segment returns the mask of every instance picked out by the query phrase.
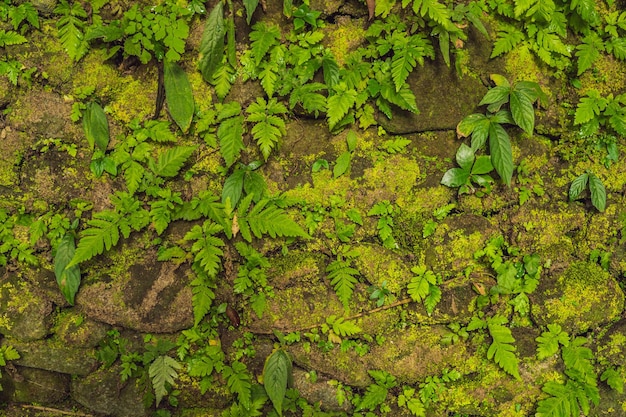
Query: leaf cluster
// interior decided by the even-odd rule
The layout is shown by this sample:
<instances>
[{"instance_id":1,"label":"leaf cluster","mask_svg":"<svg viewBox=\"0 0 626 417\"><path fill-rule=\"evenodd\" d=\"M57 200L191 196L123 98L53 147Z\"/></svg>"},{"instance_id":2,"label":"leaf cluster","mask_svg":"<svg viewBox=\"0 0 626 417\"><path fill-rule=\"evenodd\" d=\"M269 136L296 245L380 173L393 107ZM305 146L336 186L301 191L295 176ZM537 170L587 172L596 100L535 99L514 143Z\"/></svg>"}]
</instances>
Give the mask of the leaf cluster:
<instances>
[{"instance_id":1,"label":"leaf cluster","mask_svg":"<svg viewBox=\"0 0 626 417\"><path fill-rule=\"evenodd\" d=\"M593 172L587 172L579 176L571 183L569 191L569 200L573 201L579 198L583 191L588 187L590 191L592 204L598 211L603 212L606 207L606 191L603 183Z\"/></svg>"},{"instance_id":2,"label":"leaf cluster","mask_svg":"<svg viewBox=\"0 0 626 417\"><path fill-rule=\"evenodd\" d=\"M382 242L384 247L390 249L395 249L399 247L393 236L394 220L393 222L394 207L388 200L384 200L373 205L366 215L371 216L379 217L376 226L378 231L378 235Z\"/></svg>"},{"instance_id":3,"label":"leaf cluster","mask_svg":"<svg viewBox=\"0 0 626 417\"><path fill-rule=\"evenodd\" d=\"M441 291L438 285L441 281L441 277L435 274L433 271L429 270L424 266L422 265L410 268L414 275L411 280L407 288L409 296L416 302L423 302L424 305L429 316L433 313L436 306L441 299Z\"/></svg>"}]
</instances>

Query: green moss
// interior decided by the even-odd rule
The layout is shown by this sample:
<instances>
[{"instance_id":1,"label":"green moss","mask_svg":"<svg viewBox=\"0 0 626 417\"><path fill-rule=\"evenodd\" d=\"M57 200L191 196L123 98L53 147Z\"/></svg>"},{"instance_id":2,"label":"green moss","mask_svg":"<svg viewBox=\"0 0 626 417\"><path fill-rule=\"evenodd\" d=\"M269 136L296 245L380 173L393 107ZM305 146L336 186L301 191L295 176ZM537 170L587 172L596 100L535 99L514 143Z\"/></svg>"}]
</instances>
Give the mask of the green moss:
<instances>
[{"instance_id":1,"label":"green moss","mask_svg":"<svg viewBox=\"0 0 626 417\"><path fill-rule=\"evenodd\" d=\"M521 44L505 55L506 62L505 67L507 73L511 74L513 82L518 81L531 81L540 83L544 80L540 79L546 71L545 67L537 65L537 59L532 51L525 45Z\"/></svg>"},{"instance_id":2,"label":"green moss","mask_svg":"<svg viewBox=\"0 0 626 417\"><path fill-rule=\"evenodd\" d=\"M395 201L395 203L401 210L405 207L410 206L414 199L412 190L417 182L422 176L419 165L417 162L402 155L393 155L387 159L377 163L371 168L365 169L363 176L363 186L371 190L368 196L371 204L385 200Z\"/></svg>"},{"instance_id":3,"label":"green moss","mask_svg":"<svg viewBox=\"0 0 626 417\"><path fill-rule=\"evenodd\" d=\"M601 54L599 58L593 63L593 67L583 73L580 77L582 87L579 92L582 97L588 90L593 89L598 90L603 97L623 90L626 85L626 66L623 62L616 59L611 55L607 55Z\"/></svg>"},{"instance_id":4,"label":"green moss","mask_svg":"<svg viewBox=\"0 0 626 417\"><path fill-rule=\"evenodd\" d=\"M343 65L348 54L359 46L365 39L365 29L362 21L350 19L341 20L341 23L333 26L329 26L327 32L328 45L339 65Z\"/></svg>"},{"instance_id":5,"label":"green moss","mask_svg":"<svg viewBox=\"0 0 626 417\"><path fill-rule=\"evenodd\" d=\"M412 274L409 267L398 255L391 251L374 245L359 245L353 249L359 252L359 256L355 262L359 271L364 278L373 285L380 286L386 281L387 287L391 293L398 295L403 291L411 280Z\"/></svg>"}]
</instances>

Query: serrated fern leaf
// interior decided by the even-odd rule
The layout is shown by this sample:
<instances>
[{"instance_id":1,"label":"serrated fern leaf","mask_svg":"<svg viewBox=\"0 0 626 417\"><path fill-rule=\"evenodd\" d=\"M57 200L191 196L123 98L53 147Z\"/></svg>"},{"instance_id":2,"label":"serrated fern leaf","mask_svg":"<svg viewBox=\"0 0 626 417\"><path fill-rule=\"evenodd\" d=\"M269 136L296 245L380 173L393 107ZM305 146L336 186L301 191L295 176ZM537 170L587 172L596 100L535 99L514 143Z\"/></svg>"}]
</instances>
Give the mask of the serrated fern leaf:
<instances>
[{"instance_id":1,"label":"serrated fern leaf","mask_svg":"<svg viewBox=\"0 0 626 417\"><path fill-rule=\"evenodd\" d=\"M162 399L168 392L168 387L171 387L174 383L174 379L178 377L177 370L181 369L182 365L169 356L164 355L160 355L152 362L149 368L149 373L155 393L157 407Z\"/></svg>"},{"instance_id":2,"label":"serrated fern leaf","mask_svg":"<svg viewBox=\"0 0 626 417\"><path fill-rule=\"evenodd\" d=\"M184 164L191 155L196 150L197 146L176 146L160 154L156 163L153 167L153 171L157 176L170 178L177 175Z\"/></svg>"},{"instance_id":3,"label":"serrated fern leaf","mask_svg":"<svg viewBox=\"0 0 626 417\"><path fill-rule=\"evenodd\" d=\"M258 145L266 162L272 150L277 144L279 140L285 133L285 124L280 115L287 113L286 107L273 98L266 102L263 98L259 97L256 102L251 104L246 111L248 114L247 121L255 124L251 132Z\"/></svg>"},{"instance_id":4,"label":"serrated fern leaf","mask_svg":"<svg viewBox=\"0 0 626 417\"><path fill-rule=\"evenodd\" d=\"M559 351L559 345L566 346L569 342L569 337L566 331L565 333L558 324L550 324L548 327L549 331L544 332L535 340L538 342L537 351L537 355L539 359L544 359L554 355Z\"/></svg>"},{"instance_id":5,"label":"serrated fern leaf","mask_svg":"<svg viewBox=\"0 0 626 417\"><path fill-rule=\"evenodd\" d=\"M194 226L184 237L184 241L194 241L191 250L194 255L194 260L208 276L212 277L216 275L220 268L221 264L221 257L224 252L220 249L225 243L219 238L213 236L222 231L223 227L208 220L201 226L199 225Z\"/></svg>"},{"instance_id":6,"label":"serrated fern leaf","mask_svg":"<svg viewBox=\"0 0 626 417\"><path fill-rule=\"evenodd\" d=\"M280 237L308 237L308 235L299 225L288 216L284 210L270 203L270 200L261 200L246 214L252 198L255 194L251 194L242 200L237 215L237 220L242 237L250 243L252 240L252 235L259 238L266 234L273 238Z\"/></svg>"},{"instance_id":7,"label":"serrated fern leaf","mask_svg":"<svg viewBox=\"0 0 626 417\"><path fill-rule=\"evenodd\" d=\"M326 111L326 97L318 92L326 88L325 84L317 83L308 83L297 87L291 92L289 99L289 105L291 109L295 109L296 105L300 104L304 110L315 115L316 118L320 114L318 113Z\"/></svg>"},{"instance_id":8,"label":"serrated fern leaf","mask_svg":"<svg viewBox=\"0 0 626 417\"><path fill-rule=\"evenodd\" d=\"M77 61L85 55L88 49L88 45L84 38L84 22L80 18L86 18L87 14L80 2L74 2L71 6L64 0L54 9L55 13L63 15L56 23L60 41L68 54L72 60Z\"/></svg>"},{"instance_id":9,"label":"serrated fern leaf","mask_svg":"<svg viewBox=\"0 0 626 417\"><path fill-rule=\"evenodd\" d=\"M423 17L427 16L431 20L442 26L448 30L454 30L454 26L450 18L450 10L445 5L440 3L436 0L414 0L412 8L415 13L420 15Z\"/></svg>"},{"instance_id":10,"label":"serrated fern leaf","mask_svg":"<svg viewBox=\"0 0 626 417\"><path fill-rule=\"evenodd\" d=\"M419 34L407 38L404 34L397 32L399 36L395 36L396 40L393 49L394 53L391 64L391 70L392 78L395 84L396 92L400 91L409 75L418 63L423 66L425 56L434 57L434 51L431 45L426 38Z\"/></svg>"},{"instance_id":11,"label":"serrated fern leaf","mask_svg":"<svg viewBox=\"0 0 626 417\"><path fill-rule=\"evenodd\" d=\"M328 324L335 334L346 337L352 336L361 332L363 330L351 320L346 320L341 317L337 317L334 315L330 315L326 320L327 324Z\"/></svg>"},{"instance_id":12,"label":"serrated fern leaf","mask_svg":"<svg viewBox=\"0 0 626 417\"><path fill-rule=\"evenodd\" d=\"M572 398L570 391L565 386L552 381L544 384L543 391L551 396L540 401L539 401L535 417L573 417L577 415L570 411L577 407L575 398Z\"/></svg>"},{"instance_id":13,"label":"serrated fern leaf","mask_svg":"<svg viewBox=\"0 0 626 417\"><path fill-rule=\"evenodd\" d=\"M218 98L222 101L227 96L236 78L235 72L231 65L227 63L225 63L217 69L213 74L212 80L212 84L215 88L215 92Z\"/></svg>"},{"instance_id":14,"label":"serrated fern leaf","mask_svg":"<svg viewBox=\"0 0 626 417\"><path fill-rule=\"evenodd\" d=\"M577 58L577 67L578 65L577 75L579 76L588 69L592 67L593 63L600 57L600 52L604 50L603 42L596 33L592 31L593 35L586 36L583 40L583 42L576 47L577 50L575 54Z\"/></svg>"},{"instance_id":15,"label":"serrated fern leaf","mask_svg":"<svg viewBox=\"0 0 626 417\"><path fill-rule=\"evenodd\" d=\"M252 30L249 37L251 41L251 50L257 67L271 48L279 43L280 35L280 30L277 25L263 22L259 22L252 26Z\"/></svg>"},{"instance_id":16,"label":"serrated fern leaf","mask_svg":"<svg viewBox=\"0 0 626 417\"><path fill-rule=\"evenodd\" d=\"M88 221L88 227L80 233L80 240L76 248L73 258L66 268L70 268L88 260L95 256L103 253L105 249L109 250L118 243L120 236L120 232L118 224L120 220L120 214L107 210L94 214L92 219Z\"/></svg>"},{"instance_id":17,"label":"serrated fern leaf","mask_svg":"<svg viewBox=\"0 0 626 417\"><path fill-rule=\"evenodd\" d=\"M626 60L626 38L615 38L610 40L606 42L605 47L608 52L613 54L617 59L622 60Z\"/></svg>"},{"instance_id":18,"label":"serrated fern leaf","mask_svg":"<svg viewBox=\"0 0 626 417\"><path fill-rule=\"evenodd\" d=\"M220 152L226 163L227 167L229 167L239 158L240 152L244 149L243 136L243 130L244 116L237 116L223 120L218 127L217 134L220 145Z\"/></svg>"},{"instance_id":19,"label":"serrated fern leaf","mask_svg":"<svg viewBox=\"0 0 626 417\"><path fill-rule=\"evenodd\" d=\"M124 164L125 168L124 173L124 177L128 190L131 194L135 194L139 187L141 183L145 170L145 169L142 165L135 161L130 160L128 163Z\"/></svg>"},{"instance_id":20,"label":"serrated fern leaf","mask_svg":"<svg viewBox=\"0 0 626 417\"><path fill-rule=\"evenodd\" d=\"M374 410L377 406L381 404L385 401L388 394L388 389L384 387L377 384L373 384L368 386L364 395L355 411L366 410Z\"/></svg>"},{"instance_id":21,"label":"serrated fern leaf","mask_svg":"<svg viewBox=\"0 0 626 417\"><path fill-rule=\"evenodd\" d=\"M204 272L202 268L198 265L194 267L199 276L191 282L192 292L192 301L194 317L194 325L197 326L210 310L212 303L215 298L215 293L209 285L209 277Z\"/></svg>"},{"instance_id":22,"label":"serrated fern leaf","mask_svg":"<svg viewBox=\"0 0 626 417\"><path fill-rule=\"evenodd\" d=\"M261 85L268 96L271 97L274 95L279 78L277 73L275 72L275 68L270 64L266 64L259 74L259 77Z\"/></svg>"},{"instance_id":23,"label":"serrated fern leaf","mask_svg":"<svg viewBox=\"0 0 626 417\"><path fill-rule=\"evenodd\" d=\"M574 124L577 125L585 123L590 121L600 114L606 107L606 99L602 98L597 90L590 90L585 97L581 98L576 110Z\"/></svg>"},{"instance_id":24,"label":"serrated fern leaf","mask_svg":"<svg viewBox=\"0 0 626 417\"><path fill-rule=\"evenodd\" d=\"M509 52L524 39L524 33L512 26L505 26L498 32L491 55L491 59L505 53Z\"/></svg>"},{"instance_id":25,"label":"serrated fern leaf","mask_svg":"<svg viewBox=\"0 0 626 417\"><path fill-rule=\"evenodd\" d=\"M331 96L327 100L327 112L328 122L330 130L333 130L336 125L344 118L355 103L357 96L355 89L349 89L345 88L345 85L339 84L344 87Z\"/></svg>"},{"instance_id":26,"label":"serrated fern leaf","mask_svg":"<svg viewBox=\"0 0 626 417\"><path fill-rule=\"evenodd\" d=\"M18 33L13 31L6 32L5 30L0 30L0 48L9 45L16 45L21 44L27 42L26 38Z\"/></svg>"},{"instance_id":27,"label":"serrated fern leaf","mask_svg":"<svg viewBox=\"0 0 626 417\"><path fill-rule=\"evenodd\" d=\"M488 328L493 341L489 348L487 354L489 360L493 359L495 363L499 365L503 370L519 380L521 380L519 373L519 361L515 354L515 348L512 344L515 340L512 335L510 329L496 322L490 321L488 324Z\"/></svg>"},{"instance_id":28,"label":"serrated fern leaf","mask_svg":"<svg viewBox=\"0 0 626 417\"><path fill-rule=\"evenodd\" d=\"M343 305L346 310L348 309L348 303L353 293L354 288L357 282L357 277L359 274L358 270L351 267L351 262L337 259L329 264L326 269L330 282Z\"/></svg>"},{"instance_id":29,"label":"serrated fern leaf","mask_svg":"<svg viewBox=\"0 0 626 417\"><path fill-rule=\"evenodd\" d=\"M249 409L251 401L251 389L252 387L250 374L243 363L236 361L229 366L225 366L223 370L223 375L227 380L227 384L230 391L237 394L239 402L244 408Z\"/></svg>"}]
</instances>

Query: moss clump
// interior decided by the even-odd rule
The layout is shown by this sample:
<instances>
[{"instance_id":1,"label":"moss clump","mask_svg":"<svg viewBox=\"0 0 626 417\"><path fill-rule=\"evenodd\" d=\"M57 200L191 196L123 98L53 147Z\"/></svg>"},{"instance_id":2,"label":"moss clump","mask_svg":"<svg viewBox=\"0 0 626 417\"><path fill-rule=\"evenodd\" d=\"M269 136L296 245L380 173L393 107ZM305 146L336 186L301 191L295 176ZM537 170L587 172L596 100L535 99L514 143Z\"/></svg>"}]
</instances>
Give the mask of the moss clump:
<instances>
[{"instance_id":1,"label":"moss clump","mask_svg":"<svg viewBox=\"0 0 626 417\"><path fill-rule=\"evenodd\" d=\"M387 287L392 294L399 294L407 286L411 279L412 275L410 268L399 256L390 250L378 246L368 245L361 245L355 248L360 254L356 261L357 268L363 277L373 285L380 286L386 281Z\"/></svg>"},{"instance_id":2,"label":"moss clump","mask_svg":"<svg viewBox=\"0 0 626 417\"><path fill-rule=\"evenodd\" d=\"M328 39L328 45L339 65L343 65L348 54L359 46L365 39L365 32L363 22L350 19L342 19L337 25L329 27L327 39Z\"/></svg>"},{"instance_id":3,"label":"moss clump","mask_svg":"<svg viewBox=\"0 0 626 417\"><path fill-rule=\"evenodd\" d=\"M543 291L538 300L534 301L532 311L533 317L538 324L546 325L550 323L558 323L573 334L580 334L618 317L624 307L624 295L617 282L612 276L598 265L590 262L577 262L569 266L558 278L554 286Z\"/></svg>"}]
</instances>

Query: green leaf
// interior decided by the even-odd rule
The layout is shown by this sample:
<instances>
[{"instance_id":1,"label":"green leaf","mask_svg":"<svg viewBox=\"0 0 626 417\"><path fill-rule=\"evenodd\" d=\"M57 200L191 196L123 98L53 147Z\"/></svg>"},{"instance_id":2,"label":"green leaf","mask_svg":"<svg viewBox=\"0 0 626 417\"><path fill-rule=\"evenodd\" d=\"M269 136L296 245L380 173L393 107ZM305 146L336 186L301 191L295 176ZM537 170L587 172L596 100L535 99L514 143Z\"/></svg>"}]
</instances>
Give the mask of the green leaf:
<instances>
[{"instance_id":1,"label":"green leaf","mask_svg":"<svg viewBox=\"0 0 626 417\"><path fill-rule=\"evenodd\" d=\"M281 237L309 237L307 233L280 208L274 205L268 200L264 199L259 201L249 212L247 212L254 195L250 194L245 198L242 201L237 212L237 219L241 234L246 241L251 242L253 234L257 239L268 233L272 238Z\"/></svg>"},{"instance_id":2,"label":"green leaf","mask_svg":"<svg viewBox=\"0 0 626 417\"><path fill-rule=\"evenodd\" d=\"M489 143L492 162L497 172L506 185L510 186L512 176L514 168L512 155L512 151L509 137L505 129L499 123L491 123L489 127Z\"/></svg>"},{"instance_id":3,"label":"green leaf","mask_svg":"<svg viewBox=\"0 0 626 417\"><path fill-rule=\"evenodd\" d=\"M246 19L248 26L250 23L253 15L258 5L259 1L260 0L243 0L244 6L246 10Z\"/></svg>"},{"instance_id":4,"label":"green leaf","mask_svg":"<svg viewBox=\"0 0 626 417\"><path fill-rule=\"evenodd\" d=\"M222 61L224 50L224 41L225 31L223 6L223 2L219 1L212 10L207 20L199 48L200 54L199 67L205 81L210 82L215 71Z\"/></svg>"},{"instance_id":5,"label":"green leaf","mask_svg":"<svg viewBox=\"0 0 626 417\"><path fill-rule=\"evenodd\" d=\"M184 241L194 241L190 251L194 254L194 260L203 271L210 277L214 277L219 271L221 264L220 256L223 256L223 252L220 248L224 246L224 242L214 235L223 231L223 226L214 223L210 220L206 220L202 226L196 224L184 237Z\"/></svg>"},{"instance_id":6,"label":"green leaf","mask_svg":"<svg viewBox=\"0 0 626 417\"><path fill-rule=\"evenodd\" d=\"M156 405L157 407L164 396L168 394L168 388L174 385L174 379L178 377L177 370L181 369L182 365L172 358L165 355L160 355L152 362L148 370L156 396Z\"/></svg>"},{"instance_id":7,"label":"green leaf","mask_svg":"<svg viewBox=\"0 0 626 417\"><path fill-rule=\"evenodd\" d=\"M252 31L249 36L252 45L250 45L253 57L257 66L258 66L271 48L279 43L280 36L280 30L277 25L272 23L258 22L252 26Z\"/></svg>"},{"instance_id":8,"label":"green leaf","mask_svg":"<svg viewBox=\"0 0 626 417\"><path fill-rule=\"evenodd\" d=\"M345 318L334 316L336 315L330 315L326 320L327 323L332 329L335 334L345 337L353 336L361 332L362 330L359 326L354 323L354 321L348 320L343 319Z\"/></svg>"},{"instance_id":9,"label":"green leaf","mask_svg":"<svg viewBox=\"0 0 626 417\"><path fill-rule=\"evenodd\" d=\"M601 180L594 174L590 172L589 177L589 187L591 194L591 199L592 203L597 210L601 212L605 211L606 205L606 191L604 186Z\"/></svg>"},{"instance_id":10,"label":"green leaf","mask_svg":"<svg viewBox=\"0 0 626 417\"><path fill-rule=\"evenodd\" d=\"M83 113L83 127L89 146L93 149L95 144L102 152L106 151L110 138L108 121L103 109L98 103L92 102L86 105L86 107Z\"/></svg>"},{"instance_id":11,"label":"green leaf","mask_svg":"<svg viewBox=\"0 0 626 417\"><path fill-rule=\"evenodd\" d=\"M202 274L190 283L192 290L192 301L194 317L194 326L197 326L211 309L212 303L215 297L213 290L209 287L208 278L201 269Z\"/></svg>"},{"instance_id":12,"label":"green leaf","mask_svg":"<svg viewBox=\"0 0 626 417\"><path fill-rule=\"evenodd\" d=\"M515 348L512 344L515 340L512 335L510 329L498 323L498 316L496 316L488 321L488 328L493 341L488 350L487 355L488 359L493 359L495 363L499 365L503 370L513 376L516 380L521 380L518 367L519 361L515 355Z\"/></svg>"},{"instance_id":13,"label":"green leaf","mask_svg":"<svg viewBox=\"0 0 626 417\"><path fill-rule=\"evenodd\" d=\"M445 185L452 188L456 188L469 183L470 172L465 170L461 168L452 168L445 173L441 180L441 184Z\"/></svg>"},{"instance_id":14,"label":"green leaf","mask_svg":"<svg viewBox=\"0 0 626 417\"><path fill-rule=\"evenodd\" d=\"M492 105L497 103L497 107L490 107L490 111L495 112L499 111L500 107L504 104L509 101L509 95L511 92L511 88L508 86L497 86L490 89L480 101L479 106L487 104Z\"/></svg>"},{"instance_id":15,"label":"green leaf","mask_svg":"<svg viewBox=\"0 0 626 417\"><path fill-rule=\"evenodd\" d=\"M491 172L494 168L491 162L491 157L482 155L482 156L477 157L471 171L471 175L482 175Z\"/></svg>"},{"instance_id":16,"label":"green leaf","mask_svg":"<svg viewBox=\"0 0 626 417\"><path fill-rule=\"evenodd\" d=\"M469 172L474 162L475 157L474 152L470 147L463 143L458 147L456 154L456 160L459 166L465 171Z\"/></svg>"},{"instance_id":17,"label":"green leaf","mask_svg":"<svg viewBox=\"0 0 626 417\"><path fill-rule=\"evenodd\" d=\"M292 363L291 359L287 353L280 349L270 355L266 360L263 372L263 384L266 392L279 416L282 416L282 404L286 393L288 382L291 376L292 367Z\"/></svg>"},{"instance_id":18,"label":"green leaf","mask_svg":"<svg viewBox=\"0 0 626 417\"><path fill-rule=\"evenodd\" d=\"M338 259L330 263L326 268L330 282L334 289L345 310L348 310L348 304L358 280L359 271L351 267L351 261Z\"/></svg>"},{"instance_id":19,"label":"green leaf","mask_svg":"<svg viewBox=\"0 0 626 417\"><path fill-rule=\"evenodd\" d=\"M94 213L92 219L87 223L90 227L82 231L81 237L71 262L66 266L66 270L76 265L104 252L105 249L109 250L118 243L120 235L119 228L120 214L108 210Z\"/></svg>"},{"instance_id":20,"label":"green leaf","mask_svg":"<svg viewBox=\"0 0 626 417\"><path fill-rule=\"evenodd\" d=\"M324 81L326 88L331 88L335 86L339 83L340 79L340 73L339 66L333 54L329 50L324 53L321 63L323 71Z\"/></svg>"},{"instance_id":21,"label":"green leaf","mask_svg":"<svg viewBox=\"0 0 626 417\"><path fill-rule=\"evenodd\" d=\"M538 342L537 351L537 357L541 360L555 355L559 349L559 345L566 346L569 342L569 336L567 332L563 331L558 324L548 324L548 331L544 331L536 340Z\"/></svg>"},{"instance_id":22,"label":"green leaf","mask_svg":"<svg viewBox=\"0 0 626 417\"><path fill-rule=\"evenodd\" d=\"M4 47L8 45L16 45L25 43L29 40L15 31L10 31L0 30L0 47Z\"/></svg>"},{"instance_id":23,"label":"green leaf","mask_svg":"<svg viewBox=\"0 0 626 417\"><path fill-rule=\"evenodd\" d=\"M170 115L183 132L187 132L191 124L194 113L194 100L190 82L184 70L176 63L166 60L163 62L164 68L164 84L167 104Z\"/></svg>"},{"instance_id":24,"label":"green leaf","mask_svg":"<svg viewBox=\"0 0 626 417\"><path fill-rule=\"evenodd\" d=\"M569 191L569 200L572 201L577 199L587 186L589 177L589 174L585 173L586 174L582 174L574 180L570 186Z\"/></svg>"},{"instance_id":25,"label":"green leaf","mask_svg":"<svg viewBox=\"0 0 626 417\"><path fill-rule=\"evenodd\" d=\"M243 141L243 130L244 116L237 116L235 117L230 117L222 121L219 126L217 131L217 135L219 139L220 147L220 152L226 163L226 167L230 167L239 157L240 153L245 147ZM240 105L233 101L238 106Z\"/></svg>"},{"instance_id":26,"label":"green leaf","mask_svg":"<svg viewBox=\"0 0 626 417\"><path fill-rule=\"evenodd\" d=\"M252 397L252 387L250 374L245 365L238 361L234 361L229 368L229 366L225 366L222 373L227 380L227 384L230 391L238 395L238 399L241 404L246 410L250 408Z\"/></svg>"},{"instance_id":27,"label":"green leaf","mask_svg":"<svg viewBox=\"0 0 626 417\"><path fill-rule=\"evenodd\" d=\"M505 26L498 32L496 41L494 42L494 46L490 57L493 58L505 53L512 51L525 37L523 32L516 28L512 26Z\"/></svg>"},{"instance_id":28,"label":"green leaf","mask_svg":"<svg viewBox=\"0 0 626 417\"><path fill-rule=\"evenodd\" d=\"M577 67L578 67L577 74L579 76L593 66L594 62L600 57L600 52L604 51L604 45L601 38L593 31L589 35L583 38L583 42L576 47Z\"/></svg>"},{"instance_id":29,"label":"green leaf","mask_svg":"<svg viewBox=\"0 0 626 417\"><path fill-rule=\"evenodd\" d=\"M439 287L435 285L429 285L429 291L428 295L424 299L424 305L429 316L432 315L437 304L440 302L442 293Z\"/></svg>"},{"instance_id":30,"label":"green leaf","mask_svg":"<svg viewBox=\"0 0 626 417\"><path fill-rule=\"evenodd\" d=\"M601 374L601 380L606 382L609 386L620 394L624 393L623 392L624 381L619 372L613 368L608 368Z\"/></svg>"},{"instance_id":31,"label":"green leaf","mask_svg":"<svg viewBox=\"0 0 626 417\"><path fill-rule=\"evenodd\" d=\"M88 44L85 39L83 31L85 24L80 18L87 18L87 14L80 2L76 1L69 5L66 0L62 0L54 9L54 13L63 15L56 22L60 41L68 54L73 61L78 61L85 55L88 49Z\"/></svg>"},{"instance_id":32,"label":"green leaf","mask_svg":"<svg viewBox=\"0 0 626 417\"><path fill-rule=\"evenodd\" d=\"M355 89L348 89L344 88L328 98L327 101L327 113L329 128L332 131L338 123L344 118L355 103L357 96Z\"/></svg>"},{"instance_id":33,"label":"green leaf","mask_svg":"<svg viewBox=\"0 0 626 417\"><path fill-rule=\"evenodd\" d=\"M287 108L273 97L268 101L261 97L259 97L256 102L251 104L246 110L248 114L247 121L255 124L252 129L251 132L258 145L265 160L267 160L273 148L275 148L280 138L286 133L284 120L280 117L287 112Z\"/></svg>"},{"instance_id":34,"label":"green leaf","mask_svg":"<svg viewBox=\"0 0 626 417\"><path fill-rule=\"evenodd\" d=\"M575 115L574 125L584 124L590 121L600 114L606 107L607 102L606 99L602 98L597 90L590 90L585 97L581 98L576 110Z\"/></svg>"},{"instance_id":35,"label":"green leaf","mask_svg":"<svg viewBox=\"0 0 626 417\"><path fill-rule=\"evenodd\" d=\"M222 190L222 195L221 200L223 204L229 199L232 207L236 207L242 195L243 191L244 183L245 171L240 169L236 169L225 181Z\"/></svg>"},{"instance_id":36,"label":"green leaf","mask_svg":"<svg viewBox=\"0 0 626 417\"><path fill-rule=\"evenodd\" d=\"M376 384L373 384L368 386L366 391L364 395L356 409L357 412L363 410L369 410L373 411L377 406L383 403L386 399L388 393L388 389L380 385Z\"/></svg>"},{"instance_id":37,"label":"green leaf","mask_svg":"<svg viewBox=\"0 0 626 417\"><path fill-rule=\"evenodd\" d=\"M510 104L511 114L515 123L527 133L527 134L532 135L534 129L535 119L535 115L531 98L523 91L513 89L510 94Z\"/></svg>"},{"instance_id":38,"label":"green leaf","mask_svg":"<svg viewBox=\"0 0 626 417\"><path fill-rule=\"evenodd\" d=\"M196 150L197 146L176 146L160 154L156 163L152 168L153 172L160 177L165 177L169 178L174 177L178 174L180 170L192 153Z\"/></svg>"},{"instance_id":39,"label":"green leaf","mask_svg":"<svg viewBox=\"0 0 626 417\"><path fill-rule=\"evenodd\" d=\"M339 155L337 159L333 168L333 178L337 178L346 173L350 166L351 158L351 154L348 150Z\"/></svg>"},{"instance_id":40,"label":"green leaf","mask_svg":"<svg viewBox=\"0 0 626 417\"><path fill-rule=\"evenodd\" d=\"M63 237L58 245L54 261L55 276L60 289L65 298L70 305L74 305L74 298L79 288L81 280L81 276L80 269L78 265L67 267L70 263L74 256L76 248L73 235L68 233Z\"/></svg>"}]
</instances>

